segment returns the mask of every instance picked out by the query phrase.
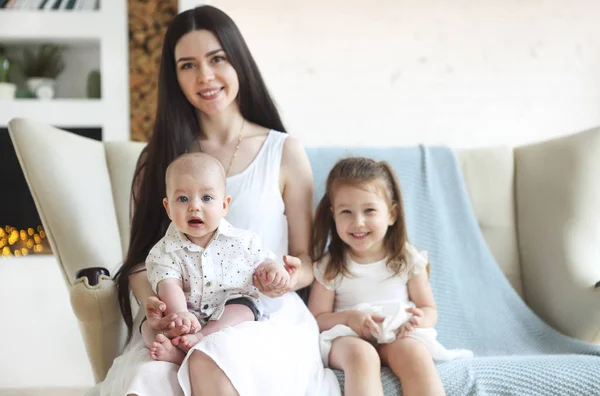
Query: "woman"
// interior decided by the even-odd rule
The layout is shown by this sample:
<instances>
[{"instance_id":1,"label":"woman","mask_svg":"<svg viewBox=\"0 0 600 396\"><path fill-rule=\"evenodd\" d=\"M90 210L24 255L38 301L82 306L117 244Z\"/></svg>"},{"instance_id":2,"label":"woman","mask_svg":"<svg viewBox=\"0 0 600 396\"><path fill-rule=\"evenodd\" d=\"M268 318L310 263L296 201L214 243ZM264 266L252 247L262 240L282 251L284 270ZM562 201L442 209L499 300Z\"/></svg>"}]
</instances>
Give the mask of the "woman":
<instances>
[{"instance_id":1,"label":"woman","mask_svg":"<svg viewBox=\"0 0 600 396\"><path fill-rule=\"evenodd\" d=\"M307 156L298 140L286 135L281 120L254 61L236 25L227 15L214 7L204 6L177 15L169 26L165 37L159 76L159 100L153 135L140 157L134 178L133 198L134 208L129 249L125 262L117 275L121 309L132 339L124 354L116 359L102 386L102 394L169 395L183 394L204 395L338 395L339 386L332 372L323 370L318 348L318 328L309 311L294 291L309 285L313 278L308 252L312 210L312 175ZM263 286L261 278L253 281L263 293L274 298L271 302L273 312L269 321L253 322L228 328L205 339L190 350L181 368L169 363L152 361L143 345L137 328L141 317L133 321L129 290L144 306L148 320L141 324L147 329L174 337L179 334L171 326L174 316L162 318L163 305L150 290L143 264L150 249L163 235L169 223L161 202L165 194L164 176L167 165L178 156L191 151L206 152L221 161L227 171L227 189L233 200L227 218L234 226L249 229L259 234L267 246L283 257L291 272L291 283L286 289L273 289Z\"/></svg>"}]
</instances>

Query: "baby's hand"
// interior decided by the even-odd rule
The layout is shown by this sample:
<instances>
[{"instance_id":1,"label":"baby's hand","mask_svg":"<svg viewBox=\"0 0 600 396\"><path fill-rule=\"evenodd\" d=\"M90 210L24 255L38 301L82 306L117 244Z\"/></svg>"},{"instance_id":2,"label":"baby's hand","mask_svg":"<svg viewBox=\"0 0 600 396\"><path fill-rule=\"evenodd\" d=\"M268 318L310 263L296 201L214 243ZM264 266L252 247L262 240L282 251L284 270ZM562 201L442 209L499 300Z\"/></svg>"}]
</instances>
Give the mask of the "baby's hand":
<instances>
[{"instance_id":1,"label":"baby's hand","mask_svg":"<svg viewBox=\"0 0 600 396\"><path fill-rule=\"evenodd\" d=\"M260 292L271 297L277 297L281 295L283 291L287 290L290 280L290 275L283 265L272 260L266 260L258 266L253 277L253 285L258 288Z\"/></svg>"},{"instance_id":2,"label":"baby's hand","mask_svg":"<svg viewBox=\"0 0 600 396\"><path fill-rule=\"evenodd\" d=\"M187 333L193 334L198 332L202 328L196 316L188 311L178 312L175 321L175 326L182 328L182 334L189 334Z\"/></svg>"},{"instance_id":3,"label":"baby's hand","mask_svg":"<svg viewBox=\"0 0 600 396\"><path fill-rule=\"evenodd\" d=\"M373 338L373 334L380 334L380 329L377 323L382 323L384 319L383 317L372 313L357 310L353 310L348 313L347 325L363 339L370 340Z\"/></svg>"},{"instance_id":4,"label":"baby's hand","mask_svg":"<svg viewBox=\"0 0 600 396\"><path fill-rule=\"evenodd\" d=\"M408 321L401 325L399 329L396 331L397 337L406 338L407 334L417 328L421 327L422 321L424 316L424 312L420 309L415 307L416 308L409 308L405 310L413 315Z\"/></svg>"}]
</instances>

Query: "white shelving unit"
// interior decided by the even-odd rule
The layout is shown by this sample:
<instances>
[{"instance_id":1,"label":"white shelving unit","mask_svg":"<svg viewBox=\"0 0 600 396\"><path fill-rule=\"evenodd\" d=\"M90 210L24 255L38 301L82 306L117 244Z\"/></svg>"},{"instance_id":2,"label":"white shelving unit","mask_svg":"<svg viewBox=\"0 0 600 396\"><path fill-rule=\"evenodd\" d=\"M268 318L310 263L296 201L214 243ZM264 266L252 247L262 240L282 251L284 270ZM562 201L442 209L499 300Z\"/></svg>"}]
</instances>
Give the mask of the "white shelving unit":
<instances>
[{"instance_id":1,"label":"white shelving unit","mask_svg":"<svg viewBox=\"0 0 600 396\"><path fill-rule=\"evenodd\" d=\"M0 45L12 45L46 43L56 43L75 47L88 45L99 46L102 99L57 99L46 101L30 99L0 100L0 127L4 127L11 118L18 117L26 117L61 127L98 127L102 129L102 140L107 141L130 140L128 65L128 35L127 0L107 0L101 2L100 10L88 11L71 10L59 11L0 10Z\"/></svg>"},{"instance_id":2,"label":"white shelving unit","mask_svg":"<svg viewBox=\"0 0 600 396\"><path fill-rule=\"evenodd\" d=\"M41 39L59 42L72 42L82 40L97 40L102 37L109 24L107 24L105 12L99 11L83 12L79 11L34 11L12 10L0 10L0 38L3 43L26 42L37 41Z\"/></svg>"},{"instance_id":3,"label":"white shelving unit","mask_svg":"<svg viewBox=\"0 0 600 396\"><path fill-rule=\"evenodd\" d=\"M59 99L43 101L36 99L16 99L9 101L4 101L0 100L0 125L7 125L9 120L16 117L29 118L64 127L87 127L94 128L101 127L105 124L104 109L104 104L101 99Z\"/></svg>"}]
</instances>

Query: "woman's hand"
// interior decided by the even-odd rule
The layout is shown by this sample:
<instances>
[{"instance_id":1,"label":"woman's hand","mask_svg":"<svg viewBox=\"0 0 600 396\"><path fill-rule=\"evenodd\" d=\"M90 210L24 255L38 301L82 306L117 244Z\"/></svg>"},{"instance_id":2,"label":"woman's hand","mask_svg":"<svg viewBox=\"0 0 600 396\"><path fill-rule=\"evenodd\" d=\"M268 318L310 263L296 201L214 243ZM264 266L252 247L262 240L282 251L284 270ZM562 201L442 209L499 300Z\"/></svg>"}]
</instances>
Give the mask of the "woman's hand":
<instances>
[{"instance_id":1,"label":"woman's hand","mask_svg":"<svg viewBox=\"0 0 600 396\"><path fill-rule=\"evenodd\" d=\"M370 340L373 338L373 334L380 334L380 329L377 323L381 323L385 320L383 317L372 313L357 310L353 310L348 313L347 325L362 338L366 340Z\"/></svg>"},{"instance_id":2,"label":"woman's hand","mask_svg":"<svg viewBox=\"0 0 600 396\"><path fill-rule=\"evenodd\" d=\"M301 262L299 258L287 255L283 257L285 265L283 268L281 264L269 259L266 260L258 266L253 276L253 284L261 293L270 297L279 297L288 292L294 290L298 281ZM281 267L287 272L287 276L279 274Z\"/></svg>"},{"instance_id":3,"label":"woman's hand","mask_svg":"<svg viewBox=\"0 0 600 396\"><path fill-rule=\"evenodd\" d=\"M166 304L164 303L155 296L149 296L146 301L146 316L148 325L153 332L163 334L170 339L180 335L184 334L185 328L176 326L175 321L177 319L177 315L175 313L163 316L166 309Z\"/></svg>"}]
</instances>

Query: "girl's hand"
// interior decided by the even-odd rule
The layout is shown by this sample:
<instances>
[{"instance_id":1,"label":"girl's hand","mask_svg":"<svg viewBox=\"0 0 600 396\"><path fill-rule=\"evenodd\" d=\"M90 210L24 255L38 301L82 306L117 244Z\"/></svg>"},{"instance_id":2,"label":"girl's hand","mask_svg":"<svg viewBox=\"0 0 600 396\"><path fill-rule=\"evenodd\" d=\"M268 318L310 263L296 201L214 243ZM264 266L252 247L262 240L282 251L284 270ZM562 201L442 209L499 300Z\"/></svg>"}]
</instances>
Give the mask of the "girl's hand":
<instances>
[{"instance_id":1,"label":"girl's hand","mask_svg":"<svg viewBox=\"0 0 600 396\"><path fill-rule=\"evenodd\" d=\"M384 319L383 317L369 312L366 312L355 310L349 311L349 315L347 321L347 325L362 338L367 340L371 340L373 338L373 334L380 334L380 329L377 323L382 323Z\"/></svg>"},{"instance_id":2,"label":"girl's hand","mask_svg":"<svg viewBox=\"0 0 600 396\"><path fill-rule=\"evenodd\" d=\"M288 291L294 290L297 284L299 277L302 264L301 260L297 257L289 255L285 255L283 258L285 264L285 268L289 275L290 279L288 283L289 289Z\"/></svg>"},{"instance_id":3,"label":"girl's hand","mask_svg":"<svg viewBox=\"0 0 600 396\"><path fill-rule=\"evenodd\" d=\"M417 328L421 327L423 321L424 313L422 309L416 308L410 308L406 309L406 311L413 314L413 316L399 328L396 332L397 337L406 338L407 334Z\"/></svg>"},{"instance_id":4,"label":"girl's hand","mask_svg":"<svg viewBox=\"0 0 600 396\"><path fill-rule=\"evenodd\" d=\"M178 316L174 313L163 317L164 313L166 310L166 304L165 304L155 296L151 296L147 298L145 306L147 322L150 328L153 332L163 334L169 338L173 338L182 334L184 334L181 327L176 327L175 322Z\"/></svg>"}]
</instances>

